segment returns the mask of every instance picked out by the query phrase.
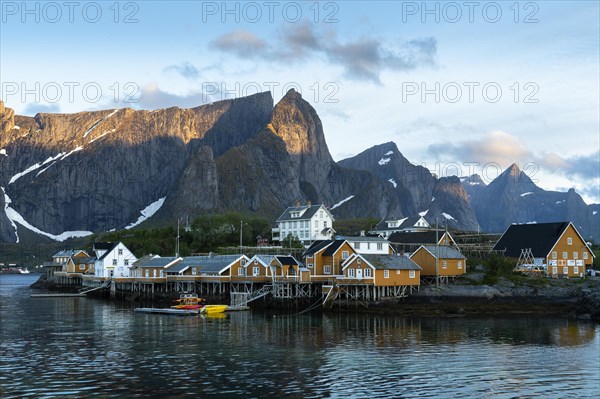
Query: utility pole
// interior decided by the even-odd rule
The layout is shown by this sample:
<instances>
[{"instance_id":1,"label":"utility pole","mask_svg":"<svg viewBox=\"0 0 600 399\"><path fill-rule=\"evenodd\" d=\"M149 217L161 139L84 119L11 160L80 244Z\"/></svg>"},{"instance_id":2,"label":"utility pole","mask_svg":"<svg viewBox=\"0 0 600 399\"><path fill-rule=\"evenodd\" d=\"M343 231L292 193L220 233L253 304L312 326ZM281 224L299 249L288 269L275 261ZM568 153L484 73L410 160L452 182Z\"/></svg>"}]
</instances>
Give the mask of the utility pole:
<instances>
[{"instance_id":1,"label":"utility pole","mask_svg":"<svg viewBox=\"0 0 600 399\"><path fill-rule=\"evenodd\" d=\"M241 221L240 219L240 242L239 246L240 254L242 254L243 238L243 225L245 225L248 223L243 223L242 219Z\"/></svg>"},{"instance_id":2,"label":"utility pole","mask_svg":"<svg viewBox=\"0 0 600 399\"><path fill-rule=\"evenodd\" d=\"M180 233L180 221L178 217L177 224L177 230L176 245L175 256L178 257L179 257L179 251Z\"/></svg>"}]
</instances>

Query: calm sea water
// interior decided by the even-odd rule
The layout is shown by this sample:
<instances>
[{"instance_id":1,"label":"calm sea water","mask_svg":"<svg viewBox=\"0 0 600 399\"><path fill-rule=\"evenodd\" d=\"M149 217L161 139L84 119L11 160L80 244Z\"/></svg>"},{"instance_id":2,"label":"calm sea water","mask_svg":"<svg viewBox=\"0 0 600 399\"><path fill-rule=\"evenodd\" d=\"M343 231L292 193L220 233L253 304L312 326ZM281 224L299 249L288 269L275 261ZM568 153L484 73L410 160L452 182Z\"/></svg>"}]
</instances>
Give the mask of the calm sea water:
<instances>
[{"instance_id":1,"label":"calm sea water","mask_svg":"<svg viewBox=\"0 0 600 399\"><path fill-rule=\"evenodd\" d=\"M357 314L317 314L290 316L251 312L235 313L221 319L134 314L130 305L89 298L29 298L29 286L38 276L4 275L0 277L0 398L125 397L189 397L260 398L265 397L344 398L597 398L600 393L600 326L588 322L553 318L412 318Z\"/></svg>"}]
</instances>

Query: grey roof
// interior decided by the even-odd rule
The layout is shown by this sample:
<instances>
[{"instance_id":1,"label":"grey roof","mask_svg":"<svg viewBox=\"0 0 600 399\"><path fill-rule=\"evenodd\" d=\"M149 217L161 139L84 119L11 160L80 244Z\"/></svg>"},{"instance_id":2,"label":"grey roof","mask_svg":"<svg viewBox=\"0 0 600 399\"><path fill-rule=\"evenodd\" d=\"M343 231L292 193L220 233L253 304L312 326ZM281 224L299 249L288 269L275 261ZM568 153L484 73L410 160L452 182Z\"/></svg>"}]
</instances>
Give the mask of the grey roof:
<instances>
[{"instance_id":1,"label":"grey roof","mask_svg":"<svg viewBox=\"0 0 600 399\"><path fill-rule=\"evenodd\" d=\"M291 221L298 220L306 220L312 218L317 211L321 208L322 204L317 204L317 205L293 207L288 207L277 220L277 222L286 221L293 220ZM296 218L292 218L291 213L293 212L297 212L299 211L305 211L300 217Z\"/></svg>"},{"instance_id":2,"label":"grey roof","mask_svg":"<svg viewBox=\"0 0 600 399\"><path fill-rule=\"evenodd\" d=\"M179 273L183 271L189 267L196 267L200 268L202 264L202 260L206 257L200 256L192 256L188 257L184 257L178 262L166 269L166 273Z\"/></svg>"},{"instance_id":3,"label":"grey roof","mask_svg":"<svg viewBox=\"0 0 600 399\"><path fill-rule=\"evenodd\" d=\"M132 264L132 268L135 268L140 267L148 261L157 256L155 255L149 254L151 255L146 255L138 259Z\"/></svg>"},{"instance_id":4,"label":"grey roof","mask_svg":"<svg viewBox=\"0 0 600 399\"><path fill-rule=\"evenodd\" d=\"M244 255L239 254L235 255L223 255L203 256L199 256L195 257L194 262L197 262L198 267L200 267L200 273L218 273L224 268L238 259Z\"/></svg>"},{"instance_id":5,"label":"grey roof","mask_svg":"<svg viewBox=\"0 0 600 399\"><path fill-rule=\"evenodd\" d=\"M89 256L85 250L77 249L66 249L59 251L52 256L53 257L70 257L75 255L80 252L84 252L85 254Z\"/></svg>"},{"instance_id":6,"label":"grey roof","mask_svg":"<svg viewBox=\"0 0 600 399\"><path fill-rule=\"evenodd\" d=\"M446 246L440 245L439 246L433 245L424 245L423 247L429 251L434 257L438 257L438 253L440 259L465 259L465 256L453 247Z\"/></svg>"},{"instance_id":7,"label":"grey roof","mask_svg":"<svg viewBox=\"0 0 600 399\"><path fill-rule=\"evenodd\" d=\"M408 270L421 270L421 268L413 261L408 257L404 256L392 255L369 255L363 254L361 256L377 269Z\"/></svg>"},{"instance_id":8,"label":"grey roof","mask_svg":"<svg viewBox=\"0 0 600 399\"><path fill-rule=\"evenodd\" d=\"M164 267L178 258L174 257L155 257L153 258L148 260L136 266L142 268L149 268Z\"/></svg>"},{"instance_id":9,"label":"grey roof","mask_svg":"<svg viewBox=\"0 0 600 399\"><path fill-rule=\"evenodd\" d=\"M428 230L430 231L416 232L396 232L390 235L388 239L391 243L406 244L436 244L436 235L438 240L442 238L445 232L444 230L438 230L437 235L435 230Z\"/></svg>"},{"instance_id":10,"label":"grey roof","mask_svg":"<svg viewBox=\"0 0 600 399\"><path fill-rule=\"evenodd\" d=\"M74 264L77 265L83 264L94 263L96 259L95 257L73 257L72 259Z\"/></svg>"},{"instance_id":11,"label":"grey roof","mask_svg":"<svg viewBox=\"0 0 600 399\"><path fill-rule=\"evenodd\" d=\"M276 256L276 255L257 254L250 259L252 260L256 258L257 258L266 265L268 266Z\"/></svg>"},{"instance_id":12,"label":"grey roof","mask_svg":"<svg viewBox=\"0 0 600 399\"><path fill-rule=\"evenodd\" d=\"M119 243L115 243L114 245L113 243L111 247L107 249L108 248L103 248L101 249L106 249L106 252L98 259L101 260L102 260L106 258L109 254L118 244Z\"/></svg>"},{"instance_id":13,"label":"grey roof","mask_svg":"<svg viewBox=\"0 0 600 399\"><path fill-rule=\"evenodd\" d=\"M340 239L342 240L335 240L331 241L331 243L327 248L324 253L325 256L332 256L336 253L346 240Z\"/></svg>"}]
</instances>

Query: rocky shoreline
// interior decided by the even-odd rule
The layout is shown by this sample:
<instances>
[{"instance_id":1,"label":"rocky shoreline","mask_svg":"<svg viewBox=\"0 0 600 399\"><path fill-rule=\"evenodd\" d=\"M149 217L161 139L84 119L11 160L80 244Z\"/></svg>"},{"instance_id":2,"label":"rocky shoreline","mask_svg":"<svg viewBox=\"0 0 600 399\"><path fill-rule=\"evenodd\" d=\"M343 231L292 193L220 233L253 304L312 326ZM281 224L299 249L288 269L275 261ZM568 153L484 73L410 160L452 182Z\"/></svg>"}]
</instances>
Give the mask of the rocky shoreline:
<instances>
[{"instance_id":1,"label":"rocky shoreline","mask_svg":"<svg viewBox=\"0 0 600 399\"><path fill-rule=\"evenodd\" d=\"M331 311L338 312L361 312L415 316L446 316L450 317L488 315L518 315L529 314L543 316L547 315L584 318L600 322L600 278L590 278L583 280L542 280L523 285L518 285L502 279L496 285L468 285L463 281L438 287L434 286L421 286L420 290L401 300L385 300L374 302L364 302L340 300L336 301ZM267 299L253 303L252 307L268 309L295 309L302 310L314 303L314 298L302 300L284 300ZM31 288L67 292L75 292L81 287L65 286L59 285L42 275L38 281L31 285ZM176 295L164 294L151 300L158 304L171 302ZM137 295L123 295L118 297L132 303L141 300ZM221 302L227 298L212 298Z\"/></svg>"}]
</instances>

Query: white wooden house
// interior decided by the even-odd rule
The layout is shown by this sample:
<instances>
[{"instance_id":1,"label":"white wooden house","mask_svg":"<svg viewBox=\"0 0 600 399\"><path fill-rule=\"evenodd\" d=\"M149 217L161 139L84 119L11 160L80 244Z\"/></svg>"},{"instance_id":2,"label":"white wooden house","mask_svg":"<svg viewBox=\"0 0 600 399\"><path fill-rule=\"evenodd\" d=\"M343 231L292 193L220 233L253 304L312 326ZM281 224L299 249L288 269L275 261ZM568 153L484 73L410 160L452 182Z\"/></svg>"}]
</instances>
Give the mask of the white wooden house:
<instances>
[{"instance_id":1,"label":"white wooden house","mask_svg":"<svg viewBox=\"0 0 600 399\"><path fill-rule=\"evenodd\" d=\"M109 249L104 252L101 257L96 260L94 268L96 277L130 277L130 268L137 259L133 253L121 242L118 242Z\"/></svg>"},{"instance_id":2,"label":"white wooden house","mask_svg":"<svg viewBox=\"0 0 600 399\"><path fill-rule=\"evenodd\" d=\"M298 203L295 207L288 207L276 221L277 227L272 229L272 241L282 241L290 234L298 238L303 244L307 245L317 240L329 240L334 238L335 232L332 227L334 219L329 210L324 206L320 204L316 205L309 204L302 206Z\"/></svg>"}]
</instances>

